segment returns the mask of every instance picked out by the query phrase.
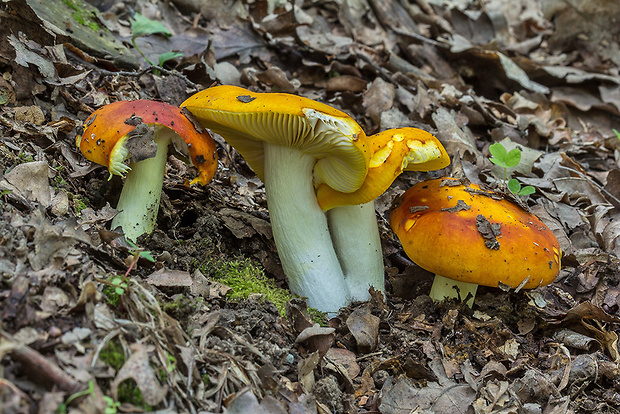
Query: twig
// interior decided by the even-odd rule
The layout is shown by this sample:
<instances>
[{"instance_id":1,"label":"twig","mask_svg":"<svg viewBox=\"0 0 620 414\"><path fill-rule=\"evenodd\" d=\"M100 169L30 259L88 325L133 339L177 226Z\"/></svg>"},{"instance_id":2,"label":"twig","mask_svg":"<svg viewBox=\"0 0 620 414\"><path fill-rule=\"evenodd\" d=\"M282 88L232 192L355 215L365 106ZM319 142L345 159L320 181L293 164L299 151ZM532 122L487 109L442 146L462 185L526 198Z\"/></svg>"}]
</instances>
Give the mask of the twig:
<instances>
[{"instance_id":1,"label":"twig","mask_svg":"<svg viewBox=\"0 0 620 414\"><path fill-rule=\"evenodd\" d=\"M6 354L10 354L11 358L21 363L23 367L23 372L32 380L36 382L44 382L70 394L73 394L81 390L86 389L84 385L76 381L59 367L59 366L30 347L20 343L5 331L0 330L0 355Z\"/></svg>"}]
</instances>

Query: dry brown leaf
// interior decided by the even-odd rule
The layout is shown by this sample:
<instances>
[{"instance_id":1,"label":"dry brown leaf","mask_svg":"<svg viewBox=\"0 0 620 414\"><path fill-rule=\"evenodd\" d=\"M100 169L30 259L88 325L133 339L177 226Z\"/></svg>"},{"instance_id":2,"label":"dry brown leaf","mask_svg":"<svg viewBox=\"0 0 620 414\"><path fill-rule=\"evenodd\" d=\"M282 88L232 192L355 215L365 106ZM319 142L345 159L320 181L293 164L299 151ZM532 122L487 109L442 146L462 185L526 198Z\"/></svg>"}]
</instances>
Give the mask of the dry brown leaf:
<instances>
[{"instance_id":1,"label":"dry brown leaf","mask_svg":"<svg viewBox=\"0 0 620 414\"><path fill-rule=\"evenodd\" d=\"M364 307L365 308L359 308L353 311L346 320L346 324L349 330L356 340L358 351L364 354L370 352L376 348L378 344L378 335L380 319L372 314L369 309Z\"/></svg>"},{"instance_id":2,"label":"dry brown leaf","mask_svg":"<svg viewBox=\"0 0 620 414\"><path fill-rule=\"evenodd\" d=\"M302 387L302 391L309 393L313 390L315 383L314 370L318 365L321 359L318 351L315 351L306 358L299 361L298 366L298 380Z\"/></svg>"},{"instance_id":3,"label":"dry brown leaf","mask_svg":"<svg viewBox=\"0 0 620 414\"><path fill-rule=\"evenodd\" d=\"M162 268L150 274L146 279L147 283L159 287L168 287L187 288L192 286L194 282L189 272Z\"/></svg>"},{"instance_id":4,"label":"dry brown leaf","mask_svg":"<svg viewBox=\"0 0 620 414\"><path fill-rule=\"evenodd\" d=\"M356 378L360 371L360 368L356 361L356 355L352 352L346 349L340 348L330 348L324 357L328 359L332 362L336 363L342 366L346 371L350 379Z\"/></svg>"},{"instance_id":5,"label":"dry brown leaf","mask_svg":"<svg viewBox=\"0 0 620 414\"><path fill-rule=\"evenodd\" d=\"M140 390L144 401L151 406L155 406L161 402L165 397L168 391L168 386L160 384L154 371L149 362L149 353L153 351L153 347L138 343L130 345L132 353L123 365L110 385L112 395L115 400L118 400L118 387L120 383L128 379L133 379Z\"/></svg>"},{"instance_id":6,"label":"dry brown leaf","mask_svg":"<svg viewBox=\"0 0 620 414\"><path fill-rule=\"evenodd\" d=\"M334 333L336 329L329 327L323 327L318 324L313 324L315 325L306 328L299 334L295 340L295 343L302 344L310 352L318 352L321 358L325 355L332 345L334 343L335 337Z\"/></svg>"},{"instance_id":7,"label":"dry brown leaf","mask_svg":"<svg viewBox=\"0 0 620 414\"><path fill-rule=\"evenodd\" d=\"M465 414L473 402L476 396L475 391L467 385L459 385L454 383L443 386L433 382L428 382L425 387L418 387L406 378L401 378L392 386L387 384L382 391L383 397L379 406L381 413L386 414L408 414L416 410L425 410L421 412L430 412L446 414Z\"/></svg>"}]
</instances>

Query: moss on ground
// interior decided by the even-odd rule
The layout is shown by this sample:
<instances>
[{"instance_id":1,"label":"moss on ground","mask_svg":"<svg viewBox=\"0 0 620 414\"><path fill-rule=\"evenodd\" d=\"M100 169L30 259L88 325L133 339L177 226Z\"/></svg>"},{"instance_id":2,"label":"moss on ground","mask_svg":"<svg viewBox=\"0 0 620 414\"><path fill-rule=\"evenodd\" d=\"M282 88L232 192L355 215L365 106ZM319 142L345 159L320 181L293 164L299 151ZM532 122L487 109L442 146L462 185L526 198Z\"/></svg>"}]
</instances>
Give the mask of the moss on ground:
<instances>
[{"instance_id":1,"label":"moss on ground","mask_svg":"<svg viewBox=\"0 0 620 414\"><path fill-rule=\"evenodd\" d=\"M245 300L252 294L259 294L261 299L272 302L283 317L285 314L285 304L293 297L289 291L276 286L274 280L267 277L262 268L255 264L250 259L242 259L223 262L209 262L202 266L203 273L208 274L216 281L230 287L232 290L227 293L227 297L232 300Z\"/></svg>"},{"instance_id":2,"label":"moss on ground","mask_svg":"<svg viewBox=\"0 0 620 414\"><path fill-rule=\"evenodd\" d=\"M227 295L230 300L244 300L253 294L259 294L261 299L265 301L269 301L275 305L281 316L285 316L286 312L286 303L297 296L294 295L286 289L281 288L276 285L274 280L265 275L264 271L260 265L255 264L250 260L245 258L228 261L220 261L216 262L210 261L200 266L200 270L206 275L210 275L212 279L231 288ZM314 321L320 324L324 324L327 319L325 314L313 308L308 308L308 313Z\"/></svg>"}]
</instances>

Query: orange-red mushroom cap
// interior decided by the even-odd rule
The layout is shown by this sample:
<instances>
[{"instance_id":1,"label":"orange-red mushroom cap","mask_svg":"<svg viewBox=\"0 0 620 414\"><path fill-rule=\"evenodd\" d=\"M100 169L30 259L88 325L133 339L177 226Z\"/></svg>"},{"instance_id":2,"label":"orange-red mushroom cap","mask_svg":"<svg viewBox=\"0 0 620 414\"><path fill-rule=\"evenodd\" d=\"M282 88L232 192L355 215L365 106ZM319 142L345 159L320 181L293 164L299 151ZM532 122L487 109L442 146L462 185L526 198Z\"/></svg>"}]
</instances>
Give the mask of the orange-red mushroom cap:
<instances>
[{"instance_id":1,"label":"orange-red mushroom cap","mask_svg":"<svg viewBox=\"0 0 620 414\"><path fill-rule=\"evenodd\" d=\"M456 280L481 285L496 287L501 284L528 289L551 283L559 273L560 267L561 250L558 242L552 231L542 223L540 219L494 193L482 191L479 186L472 184L466 186L453 179L437 179L419 183L408 190L395 202L390 215L391 227L400 240L407 255L422 268L439 275Z\"/></svg>"},{"instance_id":2,"label":"orange-red mushroom cap","mask_svg":"<svg viewBox=\"0 0 620 414\"><path fill-rule=\"evenodd\" d=\"M217 154L215 144L208 132L201 126L190 121L180 108L162 102L146 100L136 100L134 101L117 101L104 106L93 112L87 119L84 125L85 129L82 135L76 138L76 144L87 159L94 162L107 167L111 174L122 175L127 169L123 163L128 154L127 150L123 148L130 134L136 127L140 123L172 129L185 143L188 149L178 148L182 152L187 152L193 164L198 170L199 174L191 183L197 183L204 185L211 181L217 168Z\"/></svg>"}]
</instances>

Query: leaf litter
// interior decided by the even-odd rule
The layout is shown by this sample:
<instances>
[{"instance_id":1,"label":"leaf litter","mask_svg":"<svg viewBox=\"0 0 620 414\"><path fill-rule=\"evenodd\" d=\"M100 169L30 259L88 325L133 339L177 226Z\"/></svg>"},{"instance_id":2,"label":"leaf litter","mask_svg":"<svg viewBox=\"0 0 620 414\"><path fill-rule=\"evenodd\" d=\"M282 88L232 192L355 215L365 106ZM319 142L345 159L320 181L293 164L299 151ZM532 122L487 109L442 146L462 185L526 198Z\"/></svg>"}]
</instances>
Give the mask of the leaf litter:
<instances>
[{"instance_id":1,"label":"leaf litter","mask_svg":"<svg viewBox=\"0 0 620 414\"><path fill-rule=\"evenodd\" d=\"M620 99L617 5L600 1L566 4L530 0L411 2L360 0L345 2L239 2L211 1L208 7L193 0L102 2L8 0L1 5L0 50L0 167L0 317L0 407L6 413L59 412L68 400L71 412L130 411L260 413L434 413L616 413L620 402L618 332L620 320L619 141ZM124 294L114 296L110 280L126 272L131 254L108 228L122 181L84 160L73 145L83 121L95 108L120 99L157 99L177 105L191 94L216 82L241 85L259 91L284 91L323 101L352 115L369 134L393 127L414 126L430 130L442 141L453 161L452 169L478 185L498 186L500 173L489 160L489 146L496 142L522 151L523 161L507 174L537 190L522 200L556 235L563 250L562 271L553 284L521 293L481 287L473 310L454 303L433 303L428 296L432 275L410 262L387 224L391 201L416 182L451 172L405 173L376 201L388 286L386 297L374 292L372 302L353 305L319 326L295 298L283 313L257 293L244 300L230 300L230 287L213 280L219 262L250 260L281 287L287 287L274 245L263 187L237 152L216 136L221 163L214 181L206 188L188 187L193 171L172 157L168 165L156 231L138 244L152 253L156 263L142 261L130 272ZM151 62L166 52L181 52L154 70L131 44L133 12L163 25L171 35L144 34L135 43Z\"/></svg>"}]
</instances>

